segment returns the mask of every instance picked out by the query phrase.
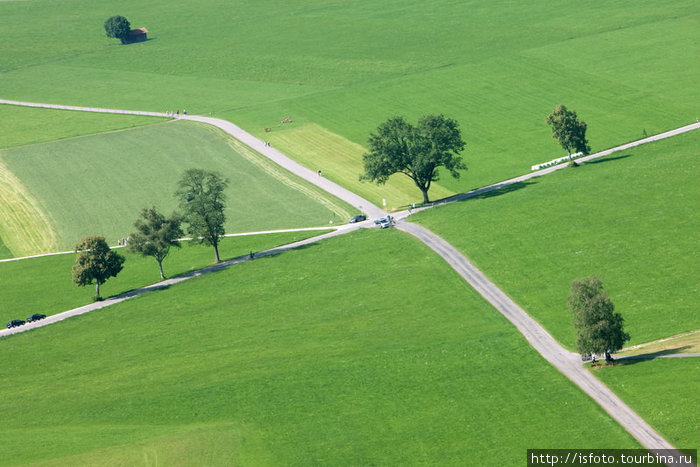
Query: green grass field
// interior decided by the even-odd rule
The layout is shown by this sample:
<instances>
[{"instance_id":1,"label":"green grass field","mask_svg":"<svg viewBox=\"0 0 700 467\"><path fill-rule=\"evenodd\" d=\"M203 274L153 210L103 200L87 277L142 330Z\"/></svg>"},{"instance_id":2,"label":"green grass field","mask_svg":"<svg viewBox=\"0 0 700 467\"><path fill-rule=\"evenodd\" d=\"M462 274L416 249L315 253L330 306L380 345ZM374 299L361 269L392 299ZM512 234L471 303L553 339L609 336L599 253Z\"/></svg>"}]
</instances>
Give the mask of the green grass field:
<instances>
[{"instance_id":1,"label":"green grass field","mask_svg":"<svg viewBox=\"0 0 700 467\"><path fill-rule=\"evenodd\" d=\"M572 280L594 274L602 279L608 293L625 320L625 326L632 339L630 344L641 343L700 328L700 316L696 313L700 297L698 269L699 254L697 236L700 226L697 214L700 186L695 182L698 170L697 151L700 135L698 131L610 156L574 169L568 169L471 200L428 211L411 217L440 235L457 247L529 313L548 329L563 344L572 348L575 340L571 317L566 304Z\"/></svg>"},{"instance_id":2,"label":"green grass field","mask_svg":"<svg viewBox=\"0 0 700 467\"><path fill-rule=\"evenodd\" d=\"M355 191L363 191L355 175L331 171L356 144L365 145L369 133L388 117L401 114L412 120L427 112L442 112L460 121L468 145L464 155L470 169L459 182L446 178L439 183L445 191L465 191L521 173L534 164L562 155L543 119L560 102L574 109L589 124L589 138L594 151L694 121L700 116L698 100L692 98L700 69L691 65L700 52L700 40L696 33L700 9L695 1L604 1L585 5L541 0L524 4L478 0L464 2L403 0L359 1L343 4L314 0L299 3L243 1L226 10L213 0L192 3L120 2L120 10L134 25L148 27L150 41L124 46L104 36L102 23L115 12L111 4L88 4L73 0L47 5L28 2L0 2L0 12L6 20L0 39L14 46L2 57L3 92L8 98L83 105L158 110L187 109L190 113L213 114L229 119L262 136L265 127L274 128L267 139L301 160L307 159L308 134L296 130L310 123L348 142L346 150L326 153L330 175ZM420 192L392 185L371 199L395 207L420 198ZM291 117L295 123L281 127L281 119Z\"/></svg>"},{"instance_id":3,"label":"green grass field","mask_svg":"<svg viewBox=\"0 0 700 467\"><path fill-rule=\"evenodd\" d=\"M4 323L12 319L24 319L33 313L54 314L93 302L95 286L78 287L72 282L71 269L75 261L75 254L61 254L0 263L0 323ZM155 259L130 253L124 249L116 250L127 258L123 269L116 278L110 278L101 288L101 297L108 297L158 282L160 277ZM245 255L252 251L256 252L318 235L324 232L306 231L300 232L230 237L223 238L220 245L220 252L222 261ZM213 248L183 241L181 248L173 248L163 263L166 276L171 277L202 268L214 263Z\"/></svg>"},{"instance_id":4,"label":"green grass field","mask_svg":"<svg viewBox=\"0 0 700 467\"><path fill-rule=\"evenodd\" d=\"M256 260L42 329L2 339L0 381L4 404L0 439L14 447L2 456L2 464L19 464L46 461L45 465L123 464L140 463L230 465L369 465L374 464L521 465L529 447L637 447L636 443L594 403L535 353L515 329L422 244L399 232L371 230L353 233L273 257ZM41 439L42 443L25 443L26 439Z\"/></svg>"},{"instance_id":5,"label":"green grass field","mask_svg":"<svg viewBox=\"0 0 700 467\"><path fill-rule=\"evenodd\" d=\"M700 438L697 433L700 422L700 401L697 396L700 392L700 358L658 358L651 360L625 361L625 364L618 363L613 367L603 367L593 373L613 390L653 427L675 446L684 449L700 449Z\"/></svg>"},{"instance_id":6,"label":"green grass field","mask_svg":"<svg viewBox=\"0 0 700 467\"><path fill-rule=\"evenodd\" d=\"M146 125L150 125L161 120L157 118L126 115L54 110L50 109L34 108L0 104L0 118L3 130L0 134L0 149L5 149L32 144L54 141L73 137L90 135Z\"/></svg>"},{"instance_id":7,"label":"green grass field","mask_svg":"<svg viewBox=\"0 0 700 467\"><path fill-rule=\"evenodd\" d=\"M58 251L70 249L85 235L104 235L112 245L133 231L133 223L141 209L154 205L167 214L178 207L174 195L177 183L185 169L193 167L219 171L232 182L227 191L226 232L237 232L326 225L330 222L345 222L352 214L352 208L283 170L219 131L205 125L186 122L169 122L131 129L26 146L2 151L0 159L36 199L56 233ZM16 251L11 247L16 256L47 251Z\"/></svg>"}]
</instances>

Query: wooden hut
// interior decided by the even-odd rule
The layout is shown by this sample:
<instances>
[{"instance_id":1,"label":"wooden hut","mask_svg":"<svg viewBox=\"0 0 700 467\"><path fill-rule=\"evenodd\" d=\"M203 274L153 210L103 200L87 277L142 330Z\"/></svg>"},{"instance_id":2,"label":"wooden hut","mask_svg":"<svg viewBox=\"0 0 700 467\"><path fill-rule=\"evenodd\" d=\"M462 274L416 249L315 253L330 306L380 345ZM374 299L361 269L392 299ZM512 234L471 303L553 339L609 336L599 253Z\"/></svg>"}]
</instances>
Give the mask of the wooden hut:
<instances>
[{"instance_id":1,"label":"wooden hut","mask_svg":"<svg viewBox=\"0 0 700 467\"><path fill-rule=\"evenodd\" d=\"M127 36L127 42L131 43L138 42L147 41L147 36L148 30L145 28L138 28L130 30Z\"/></svg>"}]
</instances>

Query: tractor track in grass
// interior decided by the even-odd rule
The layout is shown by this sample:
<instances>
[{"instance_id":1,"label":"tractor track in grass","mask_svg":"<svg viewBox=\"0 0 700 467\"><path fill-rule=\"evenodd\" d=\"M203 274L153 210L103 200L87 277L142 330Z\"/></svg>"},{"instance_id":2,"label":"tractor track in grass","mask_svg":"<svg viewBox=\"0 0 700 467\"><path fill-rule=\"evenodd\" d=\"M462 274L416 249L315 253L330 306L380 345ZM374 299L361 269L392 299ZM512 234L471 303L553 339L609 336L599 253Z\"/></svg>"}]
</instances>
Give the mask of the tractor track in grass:
<instances>
[{"instance_id":1,"label":"tractor track in grass","mask_svg":"<svg viewBox=\"0 0 700 467\"><path fill-rule=\"evenodd\" d=\"M405 220L412 212L405 211L395 214L397 228L417 238L443 258L466 281L513 324L532 346L550 363L585 392L632 435L641 445L650 450L676 449L651 427L604 384L596 378L581 365L580 356L563 348L550 334L475 267L453 246L429 230ZM228 121L210 117L190 115L181 115L176 118L212 124L283 167L375 218L386 215L382 210L368 201L295 162L282 153ZM233 260L131 292L94 304L47 318L46 321L72 311L81 314L91 310L76 312L92 306L96 309L121 301L149 290L156 290L190 278L236 264L247 258L238 258ZM472 191L447 198L437 203L417 209L413 212L437 205L466 199L565 168L566 163L540 170ZM700 122L609 149L578 159L577 162L584 162L700 128ZM5 104L68 110L139 115L170 118L174 117L168 113L105 109L0 100L0 104ZM324 235L267 251L261 255L268 255L333 236L342 234L368 225L370 220ZM0 331L1 336L7 331Z\"/></svg>"}]
</instances>

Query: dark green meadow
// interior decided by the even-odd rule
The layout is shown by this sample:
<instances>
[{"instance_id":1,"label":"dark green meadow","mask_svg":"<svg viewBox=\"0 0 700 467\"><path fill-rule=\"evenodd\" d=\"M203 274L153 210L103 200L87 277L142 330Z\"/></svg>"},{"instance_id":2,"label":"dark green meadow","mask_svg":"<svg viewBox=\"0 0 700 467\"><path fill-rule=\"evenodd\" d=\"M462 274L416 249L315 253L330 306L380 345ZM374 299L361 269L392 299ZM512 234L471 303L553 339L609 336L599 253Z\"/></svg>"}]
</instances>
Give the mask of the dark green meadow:
<instances>
[{"instance_id":1,"label":"dark green meadow","mask_svg":"<svg viewBox=\"0 0 700 467\"><path fill-rule=\"evenodd\" d=\"M72 281L71 269L76 260L73 253L17 260L0 263L0 323L4 324L11 319L24 319L34 313L50 315L91 303L95 292L95 286L78 287ZM117 249L118 253L126 257L122 271L101 286L101 296L105 298L161 281L155 259L130 253L124 249ZM290 243L317 235L323 232L308 231L223 238L220 247L221 260L226 260ZM163 262L166 277L172 277L214 264L213 248L182 241L182 248L172 248L170 253Z\"/></svg>"},{"instance_id":2,"label":"dark green meadow","mask_svg":"<svg viewBox=\"0 0 700 467\"><path fill-rule=\"evenodd\" d=\"M359 231L283 254L246 263L45 328L0 340L0 388L4 405L0 439L14 447L3 455L0 464L12 465L47 461L40 465L64 465L157 463L187 465L368 465L372 464L517 465L524 462L527 447L637 447L636 443L593 402L536 354L518 332L429 250L398 231Z\"/></svg>"},{"instance_id":3,"label":"dark green meadow","mask_svg":"<svg viewBox=\"0 0 700 467\"><path fill-rule=\"evenodd\" d=\"M695 1L605 1L586 4L549 0L524 3L479 1L386 1L326 2L240 1L227 6L213 0L195 2L153 2L87 3L71 0L64 2L1 2L0 10L6 25L0 33L0 41L13 44L0 62L5 97L32 101L151 110L182 110L225 117L270 140L294 156L304 159L305 140L294 133L312 123L353 143L365 144L369 133L386 118L400 114L412 119L426 113L444 113L460 121L468 146L464 155L470 169L460 181L440 180L445 189L460 192L519 174L534 164L562 155L543 119L559 102L576 109L589 126L589 137L594 151L695 121L700 111L694 90L700 78L700 67L692 65L700 52L697 31L700 9ZM135 27L148 27L150 41L124 46L104 36L102 24L109 15L124 14ZM348 188L360 190L356 174L341 179ZM407 191L396 200L403 204L420 196ZM293 124L280 125L281 119L292 118ZM262 128L274 128L269 135Z\"/></svg>"}]
</instances>

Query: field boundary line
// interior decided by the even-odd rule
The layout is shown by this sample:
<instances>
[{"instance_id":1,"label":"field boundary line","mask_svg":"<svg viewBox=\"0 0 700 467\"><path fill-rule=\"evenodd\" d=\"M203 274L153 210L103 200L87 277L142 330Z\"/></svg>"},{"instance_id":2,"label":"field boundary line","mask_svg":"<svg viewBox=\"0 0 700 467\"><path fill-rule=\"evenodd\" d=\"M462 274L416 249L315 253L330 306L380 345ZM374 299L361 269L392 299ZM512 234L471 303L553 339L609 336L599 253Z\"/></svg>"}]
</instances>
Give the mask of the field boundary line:
<instances>
[{"instance_id":1,"label":"field boundary line","mask_svg":"<svg viewBox=\"0 0 700 467\"><path fill-rule=\"evenodd\" d=\"M308 231L336 230L341 227L329 226L327 227L311 227L305 228L283 229L275 230L257 231L237 233L231 233L222 235L221 237L231 237L244 236L261 235L279 233L288 233ZM75 253L75 250L69 251L53 252L34 255L19 257L0 259L0 263L29 259L47 256L60 255ZM192 241L191 237L179 238L178 241ZM110 246L110 249L117 249L125 247L121 245L117 245L115 246Z\"/></svg>"}]
</instances>

